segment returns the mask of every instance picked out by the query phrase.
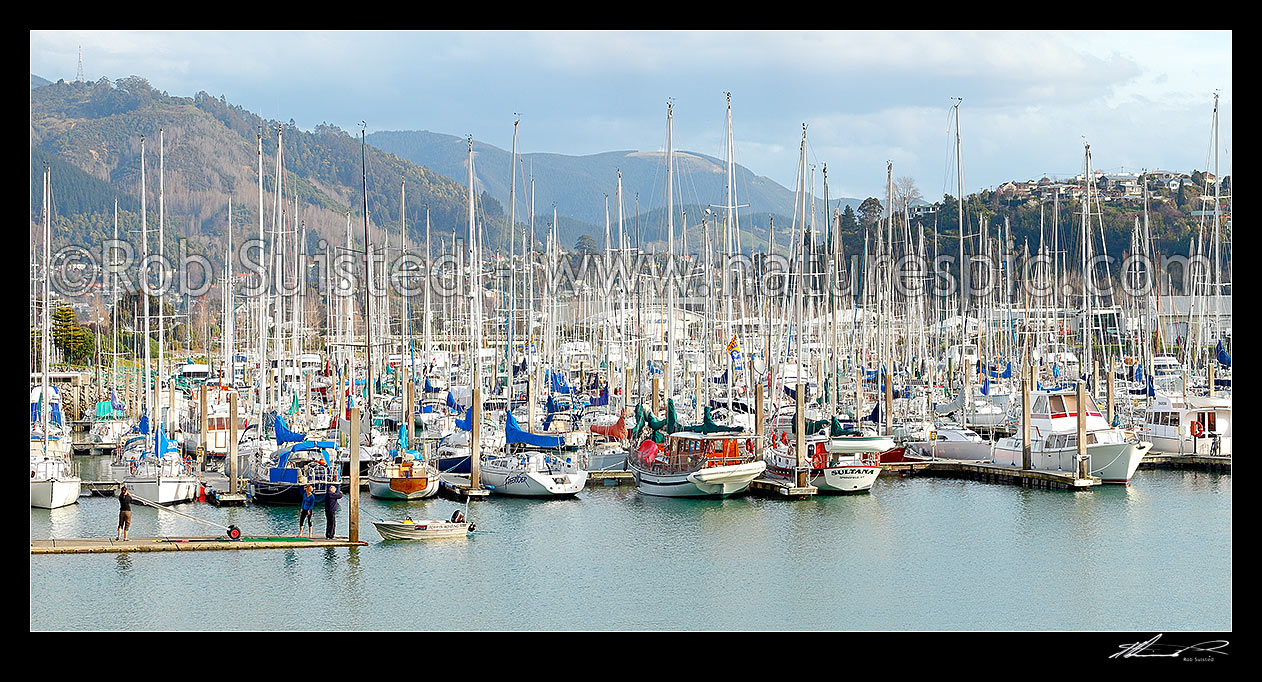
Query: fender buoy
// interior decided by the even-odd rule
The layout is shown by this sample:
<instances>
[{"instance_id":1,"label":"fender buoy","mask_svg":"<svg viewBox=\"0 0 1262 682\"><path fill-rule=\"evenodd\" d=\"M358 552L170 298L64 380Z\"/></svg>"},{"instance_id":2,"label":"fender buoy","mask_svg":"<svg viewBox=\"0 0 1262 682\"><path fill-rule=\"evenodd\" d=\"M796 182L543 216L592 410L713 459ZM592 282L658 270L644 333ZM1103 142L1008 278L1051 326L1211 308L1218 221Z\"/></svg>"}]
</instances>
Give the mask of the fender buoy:
<instances>
[{"instance_id":1,"label":"fender buoy","mask_svg":"<svg viewBox=\"0 0 1262 682\"><path fill-rule=\"evenodd\" d=\"M752 439L746 439L745 444L747 451L752 452L754 451L754 445Z\"/></svg>"},{"instance_id":2,"label":"fender buoy","mask_svg":"<svg viewBox=\"0 0 1262 682\"><path fill-rule=\"evenodd\" d=\"M461 510L455 510L452 515L451 520L452 523L459 523L463 521L463 515Z\"/></svg>"},{"instance_id":3,"label":"fender buoy","mask_svg":"<svg viewBox=\"0 0 1262 682\"><path fill-rule=\"evenodd\" d=\"M1195 437L1199 437L1203 436L1204 432L1204 428L1202 423L1198 421L1193 421L1190 426L1191 434Z\"/></svg>"},{"instance_id":4,"label":"fender buoy","mask_svg":"<svg viewBox=\"0 0 1262 682\"><path fill-rule=\"evenodd\" d=\"M241 530L234 525L230 525L228 528L228 537L233 540L239 540L241 536Z\"/></svg>"}]
</instances>

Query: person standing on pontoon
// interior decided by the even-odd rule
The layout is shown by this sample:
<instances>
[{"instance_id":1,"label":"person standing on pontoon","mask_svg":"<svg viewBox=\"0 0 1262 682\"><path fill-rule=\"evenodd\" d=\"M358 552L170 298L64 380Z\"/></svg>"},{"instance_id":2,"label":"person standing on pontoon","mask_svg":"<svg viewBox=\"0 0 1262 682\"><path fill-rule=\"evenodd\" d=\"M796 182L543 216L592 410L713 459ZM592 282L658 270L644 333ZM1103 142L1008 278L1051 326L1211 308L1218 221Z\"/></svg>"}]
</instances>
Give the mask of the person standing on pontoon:
<instances>
[{"instance_id":1,"label":"person standing on pontoon","mask_svg":"<svg viewBox=\"0 0 1262 682\"><path fill-rule=\"evenodd\" d=\"M304 489L304 494L301 505L298 536L301 538L304 521L307 527L307 536L311 538L313 510L315 499L312 486L308 484Z\"/></svg>"},{"instance_id":2,"label":"person standing on pontoon","mask_svg":"<svg viewBox=\"0 0 1262 682\"><path fill-rule=\"evenodd\" d=\"M338 486L334 484L330 484L326 492L325 506L326 524L326 539L334 539L336 515L339 509L337 500L341 499L343 496Z\"/></svg>"}]
</instances>

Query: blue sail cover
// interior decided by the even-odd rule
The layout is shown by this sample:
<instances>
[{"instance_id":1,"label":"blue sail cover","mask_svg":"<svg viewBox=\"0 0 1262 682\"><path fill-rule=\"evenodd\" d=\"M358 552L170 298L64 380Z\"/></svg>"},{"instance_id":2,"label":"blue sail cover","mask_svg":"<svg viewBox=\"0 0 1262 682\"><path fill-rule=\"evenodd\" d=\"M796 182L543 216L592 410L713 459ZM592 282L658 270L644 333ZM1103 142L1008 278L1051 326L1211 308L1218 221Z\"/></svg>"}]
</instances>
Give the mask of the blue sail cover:
<instances>
[{"instance_id":1,"label":"blue sail cover","mask_svg":"<svg viewBox=\"0 0 1262 682\"><path fill-rule=\"evenodd\" d=\"M407 450L408 446L408 433L406 424L402 424L400 427L398 441L398 448L401 450Z\"/></svg>"},{"instance_id":2,"label":"blue sail cover","mask_svg":"<svg viewBox=\"0 0 1262 682\"><path fill-rule=\"evenodd\" d=\"M424 385L423 392L428 393L436 392L436 390L433 386L428 376L426 375Z\"/></svg>"},{"instance_id":3,"label":"blue sail cover","mask_svg":"<svg viewBox=\"0 0 1262 682\"><path fill-rule=\"evenodd\" d=\"M292 431L288 428L282 415L276 415L274 427L276 440L278 446L291 442L301 442L305 440L305 434L299 434Z\"/></svg>"},{"instance_id":4,"label":"blue sail cover","mask_svg":"<svg viewBox=\"0 0 1262 682\"><path fill-rule=\"evenodd\" d=\"M1136 389L1132 389L1128 392L1133 395L1142 395L1146 394L1151 397L1155 397L1155 389L1154 389L1152 377L1150 375L1147 382L1147 388Z\"/></svg>"},{"instance_id":5,"label":"blue sail cover","mask_svg":"<svg viewBox=\"0 0 1262 682\"><path fill-rule=\"evenodd\" d=\"M550 394L545 404L545 413L549 414L570 409L569 405L564 404L560 401L554 400L553 396Z\"/></svg>"},{"instance_id":6,"label":"blue sail cover","mask_svg":"<svg viewBox=\"0 0 1262 682\"><path fill-rule=\"evenodd\" d=\"M156 436L157 442L157 456L160 458L166 454L176 452L176 448L173 442L168 439L165 434L164 425L160 422L157 428L157 432Z\"/></svg>"},{"instance_id":7,"label":"blue sail cover","mask_svg":"<svg viewBox=\"0 0 1262 682\"><path fill-rule=\"evenodd\" d=\"M1062 375L1060 368L1059 363L1053 363L1052 370L1052 374L1054 378L1058 378Z\"/></svg>"},{"instance_id":8,"label":"blue sail cover","mask_svg":"<svg viewBox=\"0 0 1262 682\"><path fill-rule=\"evenodd\" d=\"M50 386L49 389L52 393L51 406L49 414L50 423L58 425L63 425L63 420L59 396L59 393L56 388ZM40 409L44 392L37 385L32 391L30 407L31 409L31 423L37 422L42 420Z\"/></svg>"},{"instance_id":9,"label":"blue sail cover","mask_svg":"<svg viewBox=\"0 0 1262 682\"><path fill-rule=\"evenodd\" d=\"M468 431L472 431L472 420L473 410L469 409L462 418L456 420L455 425L461 430Z\"/></svg>"},{"instance_id":10,"label":"blue sail cover","mask_svg":"<svg viewBox=\"0 0 1262 682\"><path fill-rule=\"evenodd\" d=\"M609 405L609 393L607 385L602 391L601 396L591 399L589 406L594 407Z\"/></svg>"},{"instance_id":11,"label":"blue sail cover","mask_svg":"<svg viewBox=\"0 0 1262 682\"><path fill-rule=\"evenodd\" d=\"M284 451L280 456L278 460L277 465L274 469L282 469L286 468L290 455L296 452L300 452L310 450L319 450L325 462L326 466L332 467L332 463L327 451L327 449L335 448L337 444L332 441L300 441Z\"/></svg>"},{"instance_id":12,"label":"blue sail cover","mask_svg":"<svg viewBox=\"0 0 1262 682\"><path fill-rule=\"evenodd\" d=\"M1217 345L1216 351L1218 363L1225 367L1231 367L1231 356L1226 350L1222 341L1220 340Z\"/></svg>"},{"instance_id":13,"label":"blue sail cover","mask_svg":"<svg viewBox=\"0 0 1262 682\"><path fill-rule=\"evenodd\" d=\"M556 393L567 394L576 392L576 388L569 385L564 375L559 372L555 372L550 370L552 391Z\"/></svg>"},{"instance_id":14,"label":"blue sail cover","mask_svg":"<svg viewBox=\"0 0 1262 682\"><path fill-rule=\"evenodd\" d=\"M878 402L874 407L871 413L864 420L876 423L880 423L880 403Z\"/></svg>"},{"instance_id":15,"label":"blue sail cover","mask_svg":"<svg viewBox=\"0 0 1262 682\"><path fill-rule=\"evenodd\" d=\"M505 427L505 436L507 444L522 443L538 447L546 447L553 448L562 446L565 439L561 436L552 436L532 433L522 430L513 415L509 411Z\"/></svg>"},{"instance_id":16,"label":"blue sail cover","mask_svg":"<svg viewBox=\"0 0 1262 682\"><path fill-rule=\"evenodd\" d=\"M125 405L118 397L116 391L112 390L110 399L113 409L120 414L125 412Z\"/></svg>"},{"instance_id":17,"label":"blue sail cover","mask_svg":"<svg viewBox=\"0 0 1262 682\"><path fill-rule=\"evenodd\" d=\"M1011 361L1008 361L1006 367L1003 372L992 369L989 372L989 376L993 378L1010 378L1012 375L1012 368Z\"/></svg>"},{"instance_id":18,"label":"blue sail cover","mask_svg":"<svg viewBox=\"0 0 1262 682\"><path fill-rule=\"evenodd\" d=\"M149 419L146 411L142 415L137 425L131 431L144 435L148 435L149 431Z\"/></svg>"},{"instance_id":19,"label":"blue sail cover","mask_svg":"<svg viewBox=\"0 0 1262 682\"><path fill-rule=\"evenodd\" d=\"M591 380L588 385L587 390L592 390L596 389L600 387L600 378L598 374L593 373Z\"/></svg>"},{"instance_id":20,"label":"blue sail cover","mask_svg":"<svg viewBox=\"0 0 1262 682\"><path fill-rule=\"evenodd\" d=\"M726 384L728 379L728 371L729 370L725 369L722 375L711 379L712 383L717 384Z\"/></svg>"}]
</instances>

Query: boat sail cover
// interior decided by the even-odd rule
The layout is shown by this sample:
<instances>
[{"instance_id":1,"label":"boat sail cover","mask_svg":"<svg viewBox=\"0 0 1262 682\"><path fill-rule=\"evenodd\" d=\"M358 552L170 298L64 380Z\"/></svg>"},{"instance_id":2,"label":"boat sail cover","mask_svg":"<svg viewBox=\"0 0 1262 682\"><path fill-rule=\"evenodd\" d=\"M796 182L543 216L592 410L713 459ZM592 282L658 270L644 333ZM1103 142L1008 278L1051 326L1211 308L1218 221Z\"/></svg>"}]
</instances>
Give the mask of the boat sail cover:
<instances>
[{"instance_id":1,"label":"boat sail cover","mask_svg":"<svg viewBox=\"0 0 1262 682\"><path fill-rule=\"evenodd\" d=\"M1225 367L1231 367L1231 357L1221 340L1219 339L1216 350L1217 360L1219 364Z\"/></svg>"},{"instance_id":2,"label":"boat sail cover","mask_svg":"<svg viewBox=\"0 0 1262 682\"><path fill-rule=\"evenodd\" d=\"M41 394L48 396L50 405L49 418L50 423L62 426L63 420L59 395L56 388L52 386L42 385L32 388L30 400L31 418L31 423L42 421L40 407L43 401Z\"/></svg>"},{"instance_id":3,"label":"boat sail cover","mask_svg":"<svg viewBox=\"0 0 1262 682\"><path fill-rule=\"evenodd\" d=\"M553 393L565 394L574 393L578 390L569 384L564 374L555 371L549 370L552 389Z\"/></svg>"},{"instance_id":4,"label":"boat sail cover","mask_svg":"<svg viewBox=\"0 0 1262 682\"><path fill-rule=\"evenodd\" d=\"M96 419L119 419L123 417L123 412L116 404L108 400L100 401L96 404Z\"/></svg>"},{"instance_id":5,"label":"boat sail cover","mask_svg":"<svg viewBox=\"0 0 1262 682\"><path fill-rule=\"evenodd\" d=\"M617 422L611 425L599 426L601 425L592 425L590 428L591 432L611 438L624 440L630 438L630 433L626 425L625 413L619 417Z\"/></svg>"},{"instance_id":6,"label":"boat sail cover","mask_svg":"<svg viewBox=\"0 0 1262 682\"><path fill-rule=\"evenodd\" d=\"M713 420L710 407L704 407L702 424L688 425L683 425L678 420L673 400L669 400L665 427L667 433L674 433L685 432L706 434L729 433L737 433L742 431L742 427L725 426L717 424Z\"/></svg>"},{"instance_id":7,"label":"boat sail cover","mask_svg":"<svg viewBox=\"0 0 1262 682\"><path fill-rule=\"evenodd\" d=\"M177 449L173 442L168 439L165 434L164 424L160 422L157 427L156 440L156 456L160 458L169 453L176 453ZM141 458L144 459L148 452L142 452Z\"/></svg>"},{"instance_id":8,"label":"boat sail cover","mask_svg":"<svg viewBox=\"0 0 1262 682\"><path fill-rule=\"evenodd\" d=\"M522 443L538 447L556 448L562 446L564 442L564 437L530 433L521 429L512 413L508 411L505 427L505 440L506 444Z\"/></svg>"},{"instance_id":9,"label":"boat sail cover","mask_svg":"<svg viewBox=\"0 0 1262 682\"><path fill-rule=\"evenodd\" d=\"M336 443L332 441L302 441L296 443L291 447L283 451L278 459L277 466L273 469L282 469L286 468L290 456L295 453L311 450L316 450L323 458L326 466L332 467L332 462L328 454L327 450L336 447Z\"/></svg>"},{"instance_id":10,"label":"boat sail cover","mask_svg":"<svg viewBox=\"0 0 1262 682\"><path fill-rule=\"evenodd\" d=\"M606 385L599 396L590 400L589 407L605 406L609 405L609 393L608 388Z\"/></svg>"},{"instance_id":11,"label":"boat sail cover","mask_svg":"<svg viewBox=\"0 0 1262 682\"><path fill-rule=\"evenodd\" d=\"M1012 368L1011 361L1008 361L1006 367L1003 372L999 372L993 369L989 370L990 377L995 378L1010 378L1012 375Z\"/></svg>"},{"instance_id":12,"label":"boat sail cover","mask_svg":"<svg viewBox=\"0 0 1262 682\"><path fill-rule=\"evenodd\" d=\"M959 410L963 408L964 404L964 397L962 393L954 400L948 403L934 405L934 410L937 415L946 415Z\"/></svg>"},{"instance_id":13,"label":"boat sail cover","mask_svg":"<svg viewBox=\"0 0 1262 682\"><path fill-rule=\"evenodd\" d=\"M275 418L274 426L276 442L278 446L286 443L295 442L301 442L305 440L305 434L295 433L289 429L283 417L278 414Z\"/></svg>"},{"instance_id":14,"label":"boat sail cover","mask_svg":"<svg viewBox=\"0 0 1262 682\"><path fill-rule=\"evenodd\" d=\"M456 420L455 424L458 429L466 431L472 431L472 420L473 410L469 409L462 418Z\"/></svg>"}]
</instances>

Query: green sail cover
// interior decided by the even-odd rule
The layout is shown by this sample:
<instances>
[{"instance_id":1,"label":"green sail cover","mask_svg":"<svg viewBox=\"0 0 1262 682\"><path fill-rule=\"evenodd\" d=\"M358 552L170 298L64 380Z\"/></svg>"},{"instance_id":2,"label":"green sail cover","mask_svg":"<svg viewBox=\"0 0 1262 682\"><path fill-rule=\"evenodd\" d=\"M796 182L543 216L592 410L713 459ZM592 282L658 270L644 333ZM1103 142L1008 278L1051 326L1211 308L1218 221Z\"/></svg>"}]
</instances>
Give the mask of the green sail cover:
<instances>
[{"instance_id":1,"label":"green sail cover","mask_svg":"<svg viewBox=\"0 0 1262 682\"><path fill-rule=\"evenodd\" d=\"M125 416L121 412L115 410L110 400L101 401L96 404L96 419L121 419Z\"/></svg>"},{"instance_id":2,"label":"green sail cover","mask_svg":"<svg viewBox=\"0 0 1262 682\"><path fill-rule=\"evenodd\" d=\"M835 416L829 419L817 420L805 420L805 433L810 434L815 434L825 429L828 429L830 437L853 436L862 435L861 432L845 428ZM797 424L796 413L793 423Z\"/></svg>"},{"instance_id":3,"label":"green sail cover","mask_svg":"<svg viewBox=\"0 0 1262 682\"><path fill-rule=\"evenodd\" d=\"M709 406L705 408L702 424L690 425L685 425L680 422L673 401L668 399L666 419L654 418L649 410L642 405L638 405L635 411L635 424L628 430L633 438L638 438L641 431L646 428L652 431L650 438L658 443L664 442L667 434L682 432L687 432L708 434L717 433L739 433L742 429L738 427L720 425L714 422Z\"/></svg>"}]
</instances>

